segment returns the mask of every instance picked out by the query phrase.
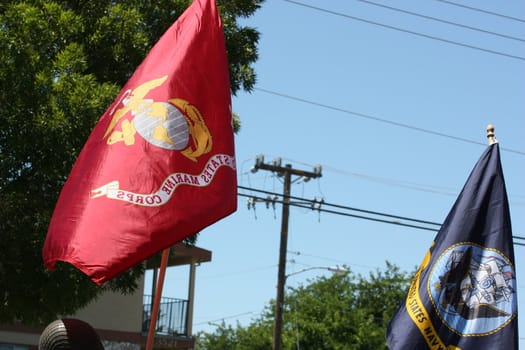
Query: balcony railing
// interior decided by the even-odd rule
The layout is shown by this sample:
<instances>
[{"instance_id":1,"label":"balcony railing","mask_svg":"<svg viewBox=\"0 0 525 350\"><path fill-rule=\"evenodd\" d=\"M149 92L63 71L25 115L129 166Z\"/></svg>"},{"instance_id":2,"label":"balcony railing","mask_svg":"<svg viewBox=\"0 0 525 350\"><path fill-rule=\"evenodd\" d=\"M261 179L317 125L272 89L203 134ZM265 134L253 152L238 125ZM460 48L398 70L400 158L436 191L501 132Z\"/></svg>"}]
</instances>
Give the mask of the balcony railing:
<instances>
[{"instance_id":1,"label":"balcony railing","mask_svg":"<svg viewBox=\"0 0 525 350\"><path fill-rule=\"evenodd\" d=\"M187 320L188 300L162 297L159 306L159 313L157 317L156 334L158 335L171 336L190 336L187 333ZM144 295L143 319L142 328L143 333L147 333L149 329L152 309L152 295Z\"/></svg>"}]
</instances>

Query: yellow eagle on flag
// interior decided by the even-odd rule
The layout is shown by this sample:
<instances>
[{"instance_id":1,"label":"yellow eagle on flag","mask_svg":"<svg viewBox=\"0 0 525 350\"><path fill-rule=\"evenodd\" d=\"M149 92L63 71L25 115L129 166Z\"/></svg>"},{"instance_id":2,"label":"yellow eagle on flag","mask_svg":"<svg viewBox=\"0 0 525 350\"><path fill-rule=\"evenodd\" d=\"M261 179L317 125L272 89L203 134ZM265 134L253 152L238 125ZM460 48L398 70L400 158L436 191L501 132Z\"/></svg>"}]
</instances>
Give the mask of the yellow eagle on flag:
<instances>
[{"instance_id":1,"label":"yellow eagle on flag","mask_svg":"<svg viewBox=\"0 0 525 350\"><path fill-rule=\"evenodd\" d=\"M166 103L144 98L149 91L162 85L168 77L167 75L160 78L148 81L138 86L121 100L123 106L115 111L103 137L107 139L107 144L111 145L122 141L127 146L134 144L137 132L147 141L156 146L172 150L179 150L185 156L195 162L198 157L210 151L212 147L212 137L198 109L187 101L179 98L169 99ZM123 120L120 124L120 129L117 128L119 121L126 116L131 111L131 118Z\"/></svg>"}]
</instances>

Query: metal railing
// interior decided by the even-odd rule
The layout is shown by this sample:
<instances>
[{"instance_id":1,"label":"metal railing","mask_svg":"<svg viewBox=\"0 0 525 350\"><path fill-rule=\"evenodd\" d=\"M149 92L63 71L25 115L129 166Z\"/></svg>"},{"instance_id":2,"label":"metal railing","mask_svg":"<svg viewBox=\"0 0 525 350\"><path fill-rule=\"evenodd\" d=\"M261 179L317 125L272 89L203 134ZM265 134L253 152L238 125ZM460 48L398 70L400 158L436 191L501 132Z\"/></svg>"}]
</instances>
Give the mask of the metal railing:
<instances>
[{"instance_id":1,"label":"metal railing","mask_svg":"<svg viewBox=\"0 0 525 350\"><path fill-rule=\"evenodd\" d=\"M173 336L189 336L187 333L187 320L188 300L172 298L162 297L159 306L159 313L157 318L156 335ZM142 332L147 333L149 329L151 317L153 299L151 295L144 295L143 310Z\"/></svg>"}]
</instances>

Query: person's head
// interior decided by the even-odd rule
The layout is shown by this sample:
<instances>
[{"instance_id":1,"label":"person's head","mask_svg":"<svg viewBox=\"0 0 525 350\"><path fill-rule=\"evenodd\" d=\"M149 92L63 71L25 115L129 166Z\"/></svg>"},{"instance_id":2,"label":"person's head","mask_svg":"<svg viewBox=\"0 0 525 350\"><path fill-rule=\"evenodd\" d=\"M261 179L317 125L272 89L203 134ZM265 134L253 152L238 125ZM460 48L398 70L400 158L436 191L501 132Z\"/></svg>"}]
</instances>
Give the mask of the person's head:
<instances>
[{"instance_id":1,"label":"person's head","mask_svg":"<svg viewBox=\"0 0 525 350\"><path fill-rule=\"evenodd\" d=\"M60 319L52 322L45 328L40 337L38 350L105 350L96 331L86 322L76 319Z\"/></svg>"}]
</instances>

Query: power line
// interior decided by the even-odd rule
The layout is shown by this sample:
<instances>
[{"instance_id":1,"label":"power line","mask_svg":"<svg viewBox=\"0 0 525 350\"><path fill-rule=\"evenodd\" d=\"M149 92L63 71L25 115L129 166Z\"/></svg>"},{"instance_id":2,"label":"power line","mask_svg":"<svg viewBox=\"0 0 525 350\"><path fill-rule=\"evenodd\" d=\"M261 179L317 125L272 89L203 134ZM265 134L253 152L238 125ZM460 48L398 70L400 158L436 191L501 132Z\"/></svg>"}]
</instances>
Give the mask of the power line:
<instances>
[{"instance_id":1,"label":"power line","mask_svg":"<svg viewBox=\"0 0 525 350\"><path fill-rule=\"evenodd\" d=\"M218 322L221 322L227 319L235 318L239 318L241 316L253 315L255 313L253 312L244 312L238 314L227 316L221 318L208 321L201 322L197 323L194 323L194 326L203 325L209 325L218 326L214 323ZM222 325L217 325L220 326Z\"/></svg>"},{"instance_id":2,"label":"power line","mask_svg":"<svg viewBox=\"0 0 525 350\"><path fill-rule=\"evenodd\" d=\"M434 17L417 13L402 9L382 4L367 0L355 0L357 1L371 5L410 15L426 19L454 26L479 32L496 36L516 41L525 42L525 39L508 35L487 30L471 26Z\"/></svg>"},{"instance_id":3,"label":"power line","mask_svg":"<svg viewBox=\"0 0 525 350\"><path fill-rule=\"evenodd\" d=\"M425 224L438 226L442 225L440 223L417 219L391 214L368 210L347 206L325 202L321 203L324 206L336 207L334 208L342 209L380 216L408 221ZM253 191L267 194L280 196L273 192L257 189L242 186L238 186L239 189ZM300 197L290 195L289 198L295 200L312 202L310 200Z\"/></svg>"},{"instance_id":4,"label":"power line","mask_svg":"<svg viewBox=\"0 0 525 350\"><path fill-rule=\"evenodd\" d=\"M421 33L398 27L354 16L306 4L297 1L289 0L282 0L290 3L300 6L346 18L370 24L393 30L421 37L454 45L468 48L483 52L524 61L525 61L525 57L514 55L511 54L484 48L460 42L438 37L427 34Z\"/></svg>"},{"instance_id":5,"label":"power line","mask_svg":"<svg viewBox=\"0 0 525 350\"><path fill-rule=\"evenodd\" d=\"M450 5L468 9L470 10L479 12L492 15L495 16L525 23L525 19L523 19L493 12L474 7L469 6L445 0L435 0L437 1L448 4Z\"/></svg>"},{"instance_id":6,"label":"power line","mask_svg":"<svg viewBox=\"0 0 525 350\"><path fill-rule=\"evenodd\" d=\"M425 227L420 225L416 225L404 223L397 221L369 217L362 215L346 213L341 212L333 210L320 208L315 210L326 213L334 214L361 219L383 223L401 226L419 229L437 232L439 230L433 228ZM305 204L295 203L289 203L290 206L298 207L300 208L311 209L311 207ZM265 198L256 196L239 193L238 195L242 197L255 198L253 199L264 200ZM272 202L279 203L285 203L281 200L276 199Z\"/></svg>"},{"instance_id":7,"label":"power line","mask_svg":"<svg viewBox=\"0 0 525 350\"><path fill-rule=\"evenodd\" d=\"M457 190L441 186L432 185L412 182L393 179L354 172L346 170L338 169L332 166L324 164L321 164L325 171L330 171L347 176L351 176L378 183L424 192L443 195L450 196L457 196ZM307 166L311 166L313 165L291 159L283 158L290 161Z\"/></svg>"},{"instance_id":8,"label":"power line","mask_svg":"<svg viewBox=\"0 0 525 350\"><path fill-rule=\"evenodd\" d=\"M322 201L322 206L325 206L377 216L375 217L322 208L321 206L313 207L312 203L320 203L305 198L289 195L289 199L301 201L299 202L287 202L288 205L301 208L314 210L320 212L356 218L371 221L400 226L424 230L438 232L441 226L440 223L391 214L335 204ZM273 195L274 197L270 200L274 203L279 203L284 204L283 200L277 199L282 196L278 193L242 186L238 186L239 189ZM257 200L264 201L269 200L267 198L241 193L237 194L242 197L253 198ZM525 240L525 237L519 236L513 236L514 239ZM515 242L514 245L525 246L525 243ZM391 219L398 219L403 221L389 220ZM421 223L428 226L420 225Z\"/></svg>"},{"instance_id":9,"label":"power line","mask_svg":"<svg viewBox=\"0 0 525 350\"><path fill-rule=\"evenodd\" d=\"M456 197L458 194L458 190L453 188L441 186L418 183L408 181L369 175L336 168L326 164L320 164L324 171L329 171L341 174L347 176L351 176L363 179L369 181L418 191L429 193L438 194L446 196L452 196ZM288 161L306 166L314 167L314 165L288 158L281 158L284 160L288 160ZM513 194L508 197L524 199L525 195L517 194ZM510 200L511 204L523 206L525 202Z\"/></svg>"},{"instance_id":10,"label":"power line","mask_svg":"<svg viewBox=\"0 0 525 350\"><path fill-rule=\"evenodd\" d=\"M288 205L300 208L316 210L316 211L326 213L355 218L371 221L394 225L412 228L430 231L434 232L438 232L439 228L426 227L419 225L409 224L398 221L389 220L354 214L341 212L341 211L319 208L312 209L310 205L292 202ZM265 200L265 198L256 196L239 193L238 195L244 197L255 198L261 200ZM512 242L516 245L521 246L525 246L525 243L517 242ZM274 199L273 202L278 203L284 203L282 200ZM514 239L525 239L525 237L513 236ZM412 220L417 221L417 218ZM383 216L390 216L387 214ZM303 199L306 201L308 199Z\"/></svg>"},{"instance_id":11,"label":"power line","mask_svg":"<svg viewBox=\"0 0 525 350\"><path fill-rule=\"evenodd\" d=\"M486 143L476 141L435 131L414 126L374 116L337 107L290 95L263 88L255 87L254 90L300 102L348 114L358 117L396 126L433 135L467 143L486 146ZM525 152L508 148L500 147L501 150L522 155L525 155ZM288 1L290 0L283 0Z\"/></svg>"},{"instance_id":12,"label":"power line","mask_svg":"<svg viewBox=\"0 0 525 350\"><path fill-rule=\"evenodd\" d=\"M358 212L360 213L384 217L391 219L397 219L405 221L434 226L440 226L440 223L417 219L391 214L369 210L352 207L336 204L326 202L322 202L322 206L334 207L335 208ZM257 192L272 195L276 197L280 197L282 196L274 192L273 192L241 186L238 186L239 189ZM289 199L305 202L313 202L307 199L291 195L287 197L291 198ZM248 197L253 197L257 199L265 200L268 198L262 198L255 196L242 194L238 194L241 196ZM289 203L292 205L302 207L302 204L296 203ZM281 201L277 199L273 199L271 200L277 203L281 203ZM394 221L380 221L387 223L400 222ZM312 209L311 205L303 206L308 209ZM370 217L357 216L355 217L362 218L368 218ZM432 229L430 230L437 231L436 229Z\"/></svg>"}]
</instances>

